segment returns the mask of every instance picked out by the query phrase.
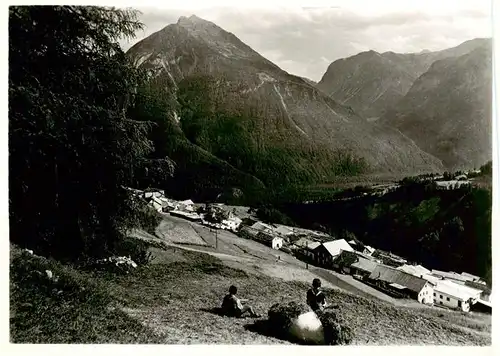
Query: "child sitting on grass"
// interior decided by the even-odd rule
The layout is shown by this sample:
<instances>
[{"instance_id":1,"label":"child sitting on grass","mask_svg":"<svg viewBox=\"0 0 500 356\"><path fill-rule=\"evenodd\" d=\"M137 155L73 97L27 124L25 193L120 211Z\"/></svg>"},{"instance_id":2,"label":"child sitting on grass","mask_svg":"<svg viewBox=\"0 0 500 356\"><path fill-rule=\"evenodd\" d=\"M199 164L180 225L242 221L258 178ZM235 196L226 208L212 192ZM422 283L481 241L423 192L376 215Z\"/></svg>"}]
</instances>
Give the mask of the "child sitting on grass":
<instances>
[{"instance_id":1,"label":"child sitting on grass","mask_svg":"<svg viewBox=\"0 0 500 356\"><path fill-rule=\"evenodd\" d=\"M232 285L229 289L229 293L224 297L221 309L223 314L227 316L234 317L244 317L248 313L252 317L259 318L260 316L259 314L255 313L254 309L250 306L246 306L242 305L242 300L236 297L237 290L236 286Z\"/></svg>"}]
</instances>

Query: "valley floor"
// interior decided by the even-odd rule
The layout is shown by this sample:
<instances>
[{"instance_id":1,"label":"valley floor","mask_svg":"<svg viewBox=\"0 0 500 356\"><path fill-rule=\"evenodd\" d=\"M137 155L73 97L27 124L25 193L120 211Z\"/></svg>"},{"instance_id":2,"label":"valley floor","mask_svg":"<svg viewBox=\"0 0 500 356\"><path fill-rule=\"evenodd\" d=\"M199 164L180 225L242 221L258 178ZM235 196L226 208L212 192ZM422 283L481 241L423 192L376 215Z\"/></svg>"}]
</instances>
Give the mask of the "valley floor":
<instances>
[{"instance_id":1,"label":"valley floor","mask_svg":"<svg viewBox=\"0 0 500 356\"><path fill-rule=\"evenodd\" d=\"M217 249L213 248L210 229L170 217L165 221L178 227L188 224L204 238L205 245L174 244L159 228L161 239L140 231L134 234L139 238L163 241L163 245L149 248L155 258L152 263L127 275L117 276L102 272L81 271L38 256L32 256L14 247L11 252L11 338L12 342L49 343L155 343L178 344L266 344L289 343L272 336L263 323L252 319L233 319L220 316L214 312L231 283L239 287L238 295L248 300L265 319L268 310L275 302L302 301L313 277L322 277L329 302L339 305L340 311L354 331L354 344L359 345L491 345L491 316L473 313L467 314L444 309L426 307L412 301L395 300L347 276L309 266L282 252L271 249L252 241L242 239L227 232L218 232ZM54 272L58 282L40 277L47 268Z\"/></svg>"}]
</instances>

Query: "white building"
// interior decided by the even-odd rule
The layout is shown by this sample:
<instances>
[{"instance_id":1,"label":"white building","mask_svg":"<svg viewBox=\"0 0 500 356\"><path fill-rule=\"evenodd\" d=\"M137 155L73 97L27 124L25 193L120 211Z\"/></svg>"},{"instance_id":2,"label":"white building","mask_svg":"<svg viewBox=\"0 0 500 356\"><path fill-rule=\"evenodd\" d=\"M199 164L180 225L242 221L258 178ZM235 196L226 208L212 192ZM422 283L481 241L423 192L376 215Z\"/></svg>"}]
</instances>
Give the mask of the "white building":
<instances>
[{"instance_id":1,"label":"white building","mask_svg":"<svg viewBox=\"0 0 500 356\"><path fill-rule=\"evenodd\" d=\"M364 253L368 255L372 255L373 253L374 251L375 253L375 248L371 247L372 246L365 245L365 251L363 251Z\"/></svg>"},{"instance_id":2,"label":"white building","mask_svg":"<svg viewBox=\"0 0 500 356\"><path fill-rule=\"evenodd\" d=\"M254 236L253 239L270 247L274 249L279 249L283 247L283 238L280 236L272 232L273 231L269 232L263 231Z\"/></svg>"},{"instance_id":3,"label":"white building","mask_svg":"<svg viewBox=\"0 0 500 356\"><path fill-rule=\"evenodd\" d=\"M158 198L163 197L164 197L164 191L162 190L151 190L149 191L145 191L144 194L144 198L148 199L154 197Z\"/></svg>"},{"instance_id":4,"label":"white building","mask_svg":"<svg viewBox=\"0 0 500 356\"><path fill-rule=\"evenodd\" d=\"M271 247L274 249L279 249L283 247L283 238L279 237L273 237L271 241Z\"/></svg>"},{"instance_id":5,"label":"white building","mask_svg":"<svg viewBox=\"0 0 500 356\"><path fill-rule=\"evenodd\" d=\"M438 188L445 189L454 189L458 188L462 186L469 185L470 183L470 181L465 180L452 180L448 181L437 181L435 182Z\"/></svg>"},{"instance_id":6,"label":"white building","mask_svg":"<svg viewBox=\"0 0 500 356\"><path fill-rule=\"evenodd\" d=\"M461 310L467 312L470 310L471 305L475 304L480 298L482 291L460 284L454 281L443 279L430 275L424 275L423 278L427 280L435 283L433 296L434 298L434 304Z\"/></svg>"},{"instance_id":7,"label":"white building","mask_svg":"<svg viewBox=\"0 0 500 356\"><path fill-rule=\"evenodd\" d=\"M434 304L443 306L455 309L460 309L463 311L468 312L472 303L470 301L471 297L468 293L459 290L445 283L438 282L434 289Z\"/></svg>"},{"instance_id":8,"label":"white building","mask_svg":"<svg viewBox=\"0 0 500 356\"><path fill-rule=\"evenodd\" d=\"M162 202L159 198L155 196L151 196L150 200L148 204L149 204L149 206L153 207L156 211L161 212L162 212Z\"/></svg>"},{"instance_id":9,"label":"white building","mask_svg":"<svg viewBox=\"0 0 500 356\"><path fill-rule=\"evenodd\" d=\"M189 199L189 200L180 201L178 204L178 208L177 209L189 212L193 212L194 210L194 205L193 201Z\"/></svg>"},{"instance_id":10,"label":"white building","mask_svg":"<svg viewBox=\"0 0 500 356\"><path fill-rule=\"evenodd\" d=\"M430 283L425 284L423 288L420 291L417 296L417 300L419 303L426 304L433 304L433 300L431 296L434 291L435 291L435 286L433 285L429 282Z\"/></svg>"},{"instance_id":11,"label":"white building","mask_svg":"<svg viewBox=\"0 0 500 356\"><path fill-rule=\"evenodd\" d=\"M240 218L233 216L229 218L222 221L222 224L223 228L226 228L233 231L237 230L240 225L241 225L242 221Z\"/></svg>"}]
</instances>

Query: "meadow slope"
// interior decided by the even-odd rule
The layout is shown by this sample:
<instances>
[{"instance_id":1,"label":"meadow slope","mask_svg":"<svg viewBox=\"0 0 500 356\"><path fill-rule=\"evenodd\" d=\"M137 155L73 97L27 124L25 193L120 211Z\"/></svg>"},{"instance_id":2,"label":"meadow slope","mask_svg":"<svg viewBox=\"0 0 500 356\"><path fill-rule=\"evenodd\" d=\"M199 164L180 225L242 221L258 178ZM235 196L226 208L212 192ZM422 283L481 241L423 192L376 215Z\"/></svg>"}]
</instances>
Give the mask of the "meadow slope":
<instances>
[{"instance_id":1,"label":"meadow slope","mask_svg":"<svg viewBox=\"0 0 500 356\"><path fill-rule=\"evenodd\" d=\"M262 326L264 322L251 319L235 319L218 316L213 310L218 306L229 285L237 284L241 298L247 298L264 317L273 303L304 299L307 283L276 278L259 273L257 269L252 273L227 266L219 259L211 255L171 246L150 248L155 257L153 263L130 274L118 276L103 272L85 271L37 256L30 255L14 247L11 251L11 311L10 322L12 343L112 343L222 344L271 344L288 342L274 337ZM371 300L334 288L325 288L329 300L337 305L354 330L354 345L418 344L433 345L491 345L491 316L476 314L463 314L446 310L426 308L422 309L399 307L375 299ZM47 279L45 269L51 270L58 279Z\"/></svg>"}]
</instances>

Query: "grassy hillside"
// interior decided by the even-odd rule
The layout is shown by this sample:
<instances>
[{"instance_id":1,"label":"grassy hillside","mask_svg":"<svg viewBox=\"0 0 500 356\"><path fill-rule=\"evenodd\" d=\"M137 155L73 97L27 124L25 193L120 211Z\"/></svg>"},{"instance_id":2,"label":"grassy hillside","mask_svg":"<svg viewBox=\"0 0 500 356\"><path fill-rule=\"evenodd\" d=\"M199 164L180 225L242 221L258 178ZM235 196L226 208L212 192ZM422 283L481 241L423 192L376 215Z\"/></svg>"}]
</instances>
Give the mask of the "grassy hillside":
<instances>
[{"instance_id":1,"label":"grassy hillside","mask_svg":"<svg viewBox=\"0 0 500 356\"><path fill-rule=\"evenodd\" d=\"M288 343L271 335L264 320L224 318L214 313L213 308L218 307L229 285L237 284L241 298L248 298L259 312L265 315L273 303L304 299L308 284L286 281L228 267L212 256L171 247L162 249L154 248L155 258L150 265L141 267L127 275L113 275L105 272L85 271L22 252L16 248L11 249L11 341L18 343L100 343L104 342L123 343L178 343L261 344ZM344 316L353 328L355 334L354 343L359 345L374 344L418 344L485 345L491 344L491 317L485 316L463 315L459 313L445 310L402 308L335 290L326 289L327 296L331 302L339 305ZM58 281L45 277L45 269L51 270Z\"/></svg>"}]
</instances>

